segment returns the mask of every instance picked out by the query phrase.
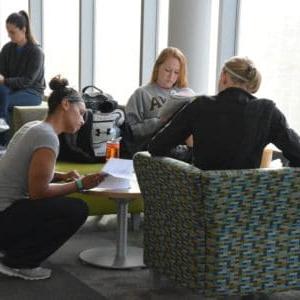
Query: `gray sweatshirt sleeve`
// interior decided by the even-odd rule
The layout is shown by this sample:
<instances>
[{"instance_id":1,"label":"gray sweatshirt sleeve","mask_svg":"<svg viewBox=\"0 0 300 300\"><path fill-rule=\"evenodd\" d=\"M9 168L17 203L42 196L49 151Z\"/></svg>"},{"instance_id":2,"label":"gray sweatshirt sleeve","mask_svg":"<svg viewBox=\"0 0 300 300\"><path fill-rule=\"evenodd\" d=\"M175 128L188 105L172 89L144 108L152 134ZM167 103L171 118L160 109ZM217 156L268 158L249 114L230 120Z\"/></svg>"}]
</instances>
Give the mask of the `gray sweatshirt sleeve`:
<instances>
[{"instance_id":1,"label":"gray sweatshirt sleeve","mask_svg":"<svg viewBox=\"0 0 300 300\"><path fill-rule=\"evenodd\" d=\"M134 93L129 99L125 109L127 121L130 126L133 135L135 139L139 140L152 135L162 126L162 124L158 116L153 117L149 112L149 107L152 96L143 88L138 88Z\"/></svg>"}]
</instances>

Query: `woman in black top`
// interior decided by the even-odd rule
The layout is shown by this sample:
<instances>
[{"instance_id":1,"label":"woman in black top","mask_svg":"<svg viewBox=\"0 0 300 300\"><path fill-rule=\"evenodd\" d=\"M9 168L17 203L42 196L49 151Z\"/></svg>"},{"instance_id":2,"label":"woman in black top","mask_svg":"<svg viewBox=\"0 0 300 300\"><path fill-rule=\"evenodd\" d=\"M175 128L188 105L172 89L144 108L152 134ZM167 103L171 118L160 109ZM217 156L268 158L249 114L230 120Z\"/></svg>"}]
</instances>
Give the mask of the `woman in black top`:
<instances>
[{"instance_id":1,"label":"woman in black top","mask_svg":"<svg viewBox=\"0 0 300 300\"><path fill-rule=\"evenodd\" d=\"M243 57L232 57L223 66L219 80L219 93L214 96L200 96L187 106L166 126L153 138L149 146L149 150L152 155L167 156L171 148L183 141L192 134L194 142L193 151L193 162L199 168L208 170L219 169L232 169L255 168L259 167L263 149L267 144L272 143L282 150L283 155L289 160L291 166L300 166L300 140L298 135L289 127L283 114L275 105L273 101L265 99L258 99L252 95L260 88L261 76L251 60Z\"/></svg>"},{"instance_id":2,"label":"woman in black top","mask_svg":"<svg viewBox=\"0 0 300 300\"><path fill-rule=\"evenodd\" d=\"M43 92L45 87L44 72L44 54L41 48L34 39L32 35L28 16L26 12L21 11L18 13L13 13L9 15L6 21L6 28L11 41L6 44L2 49L0 55L0 132L9 129L8 122L8 110L16 105L39 105L42 100ZM3 136L0 140L0 144L3 144Z\"/></svg>"}]
</instances>

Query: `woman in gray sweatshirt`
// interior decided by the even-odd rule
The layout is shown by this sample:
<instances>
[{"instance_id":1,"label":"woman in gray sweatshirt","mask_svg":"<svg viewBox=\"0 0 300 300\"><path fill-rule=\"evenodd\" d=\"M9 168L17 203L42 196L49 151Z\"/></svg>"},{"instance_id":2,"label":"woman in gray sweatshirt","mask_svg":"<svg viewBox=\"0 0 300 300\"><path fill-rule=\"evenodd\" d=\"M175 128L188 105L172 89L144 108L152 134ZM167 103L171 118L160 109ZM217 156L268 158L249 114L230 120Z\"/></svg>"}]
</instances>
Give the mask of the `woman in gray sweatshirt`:
<instances>
[{"instance_id":1,"label":"woman in gray sweatshirt","mask_svg":"<svg viewBox=\"0 0 300 300\"><path fill-rule=\"evenodd\" d=\"M178 48L168 47L163 50L158 57L154 65L150 83L137 89L130 98L125 108L126 114L126 119L130 132L130 136L127 134L124 142L130 157L131 156L138 151L144 150L154 134L164 125L165 120L161 119L159 114L161 109L168 99L175 95L191 96L195 93L188 87L187 72L187 61L185 56Z\"/></svg>"}]
</instances>

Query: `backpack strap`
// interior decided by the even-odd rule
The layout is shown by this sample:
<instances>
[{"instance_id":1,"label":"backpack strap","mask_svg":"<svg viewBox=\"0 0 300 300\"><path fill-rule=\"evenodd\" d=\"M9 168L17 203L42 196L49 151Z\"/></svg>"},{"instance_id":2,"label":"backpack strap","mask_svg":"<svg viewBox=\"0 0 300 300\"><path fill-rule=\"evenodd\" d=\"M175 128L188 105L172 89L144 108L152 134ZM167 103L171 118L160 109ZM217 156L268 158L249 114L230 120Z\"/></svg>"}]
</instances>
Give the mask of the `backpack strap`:
<instances>
[{"instance_id":1,"label":"backpack strap","mask_svg":"<svg viewBox=\"0 0 300 300\"><path fill-rule=\"evenodd\" d=\"M92 88L98 91L102 94L103 94L103 91L95 86L93 85L87 85L89 86L85 86L82 90L82 93L85 93L87 89Z\"/></svg>"}]
</instances>

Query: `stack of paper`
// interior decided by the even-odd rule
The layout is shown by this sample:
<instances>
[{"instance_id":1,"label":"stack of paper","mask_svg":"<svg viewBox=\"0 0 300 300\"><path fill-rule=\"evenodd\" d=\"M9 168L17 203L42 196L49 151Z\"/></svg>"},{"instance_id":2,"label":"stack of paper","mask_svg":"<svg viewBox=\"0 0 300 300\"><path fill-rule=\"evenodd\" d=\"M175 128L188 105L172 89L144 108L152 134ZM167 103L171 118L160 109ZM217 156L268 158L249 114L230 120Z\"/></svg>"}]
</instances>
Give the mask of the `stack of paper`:
<instances>
[{"instance_id":1,"label":"stack of paper","mask_svg":"<svg viewBox=\"0 0 300 300\"><path fill-rule=\"evenodd\" d=\"M130 181L132 181L135 177L134 169L132 160L124 159L112 158L107 161L102 170L102 172L108 174L105 178L98 186L98 188L109 189L129 189L130 187Z\"/></svg>"}]
</instances>

